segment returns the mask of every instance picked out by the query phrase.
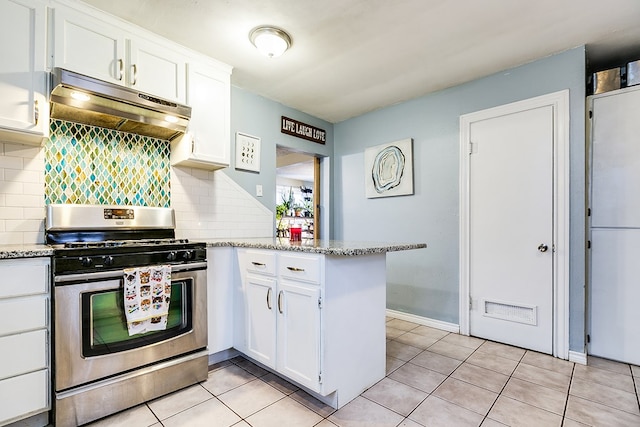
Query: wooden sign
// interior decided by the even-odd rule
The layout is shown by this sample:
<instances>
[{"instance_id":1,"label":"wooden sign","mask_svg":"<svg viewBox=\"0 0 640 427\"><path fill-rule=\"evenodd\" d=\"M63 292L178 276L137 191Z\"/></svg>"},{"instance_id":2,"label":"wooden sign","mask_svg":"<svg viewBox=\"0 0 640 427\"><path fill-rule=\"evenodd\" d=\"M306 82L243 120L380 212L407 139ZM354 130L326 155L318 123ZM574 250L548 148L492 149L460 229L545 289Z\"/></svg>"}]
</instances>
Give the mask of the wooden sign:
<instances>
[{"instance_id":1,"label":"wooden sign","mask_svg":"<svg viewBox=\"0 0 640 427\"><path fill-rule=\"evenodd\" d=\"M326 144L326 131L322 129L282 116L281 119L281 133L286 134L322 144Z\"/></svg>"}]
</instances>

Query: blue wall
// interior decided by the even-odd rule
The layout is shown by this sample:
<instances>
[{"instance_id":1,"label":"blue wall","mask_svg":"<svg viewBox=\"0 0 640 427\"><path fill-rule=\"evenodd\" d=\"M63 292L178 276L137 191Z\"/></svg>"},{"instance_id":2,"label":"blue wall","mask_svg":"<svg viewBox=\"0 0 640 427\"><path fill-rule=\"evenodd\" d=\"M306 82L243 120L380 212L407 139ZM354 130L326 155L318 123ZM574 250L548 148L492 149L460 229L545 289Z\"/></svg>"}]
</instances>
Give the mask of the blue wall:
<instances>
[{"instance_id":1,"label":"blue wall","mask_svg":"<svg viewBox=\"0 0 640 427\"><path fill-rule=\"evenodd\" d=\"M224 172L249 193L255 196L257 184L263 185L263 197L256 198L271 210L275 212L276 200L276 145L283 146L309 154L314 154L321 157L332 156L334 142L333 125L327 122L263 97L248 92L236 87L232 87L231 94L231 166ZM235 132L240 132L261 138L261 169L259 173L244 171L235 169ZM285 116L322 129L327 131L327 140L325 144L316 143L280 133L280 124L281 116Z\"/></svg>"},{"instance_id":2,"label":"blue wall","mask_svg":"<svg viewBox=\"0 0 640 427\"><path fill-rule=\"evenodd\" d=\"M388 283L387 308L443 321L458 324L459 300L459 117L464 114L565 89L570 89L571 220L570 236L570 350L584 352L585 318L585 117L585 48L580 47L484 78L410 101L372 112L334 125L333 182L334 188L333 211L333 236L337 239L364 241L368 240L426 242L429 248L390 254L387 261ZM413 137L414 175L414 196L366 199L364 189L364 148L399 140Z\"/></svg>"}]
</instances>

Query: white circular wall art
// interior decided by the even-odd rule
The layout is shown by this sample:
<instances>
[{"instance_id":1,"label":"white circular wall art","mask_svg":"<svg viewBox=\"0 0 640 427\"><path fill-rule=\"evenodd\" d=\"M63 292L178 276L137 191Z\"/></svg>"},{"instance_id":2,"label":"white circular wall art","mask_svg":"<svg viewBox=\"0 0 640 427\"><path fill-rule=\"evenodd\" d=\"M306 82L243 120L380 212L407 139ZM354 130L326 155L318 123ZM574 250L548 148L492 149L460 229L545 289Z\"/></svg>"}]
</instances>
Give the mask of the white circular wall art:
<instances>
[{"instance_id":1,"label":"white circular wall art","mask_svg":"<svg viewBox=\"0 0 640 427\"><path fill-rule=\"evenodd\" d=\"M370 147L365 150L365 188L367 198L387 197L391 196L408 195L413 194L412 142L412 138L391 143Z\"/></svg>"}]
</instances>

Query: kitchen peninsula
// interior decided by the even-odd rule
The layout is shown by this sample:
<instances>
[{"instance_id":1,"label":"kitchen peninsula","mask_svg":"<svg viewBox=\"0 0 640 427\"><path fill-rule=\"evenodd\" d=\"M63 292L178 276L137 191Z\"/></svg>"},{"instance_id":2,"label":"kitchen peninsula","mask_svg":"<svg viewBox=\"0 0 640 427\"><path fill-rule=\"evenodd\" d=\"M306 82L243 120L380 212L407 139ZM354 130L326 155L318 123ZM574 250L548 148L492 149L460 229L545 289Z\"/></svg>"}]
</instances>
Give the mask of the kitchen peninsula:
<instances>
[{"instance_id":1,"label":"kitchen peninsula","mask_svg":"<svg viewBox=\"0 0 640 427\"><path fill-rule=\"evenodd\" d=\"M297 242L277 238L239 239L207 240L207 274L208 348L210 364L231 357L240 352L263 367L293 382L320 400L336 408L342 407L385 376L386 358L385 320L386 310L386 253L391 252L426 248L426 244L407 244L304 240ZM49 245L0 245L0 268L31 268L33 263L47 265L54 251ZM36 411L47 411L50 407L47 399L40 401L22 399L33 404L27 410L17 406L15 413L4 414L6 419ZM43 379L30 390L31 395L48 393L49 365L43 364L35 374L43 374ZM48 273L42 279L43 289L50 289ZM50 350L43 347L40 356L45 359ZM48 300L37 295L31 298L37 302ZM43 308L37 313L46 313L48 309Z\"/></svg>"},{"instance_id":2,"label":"kitchen peninsula","mask_svg":"<svg viewBox=\"0 0 640 427\"><path fill-rule=\"evenodd\" d=\"M335 408L340 408L385 376L386 366L385 316L386 312L386 252L426 248L426 244L405 244L310 240L291 242L287 239L264 238L258 239L207 240L209 269L208 276L209 337L210 362L233 348L269 370L297 384L323 402ZM234 300L232 314L227 303Z\"/></svg>"}]
</instances>

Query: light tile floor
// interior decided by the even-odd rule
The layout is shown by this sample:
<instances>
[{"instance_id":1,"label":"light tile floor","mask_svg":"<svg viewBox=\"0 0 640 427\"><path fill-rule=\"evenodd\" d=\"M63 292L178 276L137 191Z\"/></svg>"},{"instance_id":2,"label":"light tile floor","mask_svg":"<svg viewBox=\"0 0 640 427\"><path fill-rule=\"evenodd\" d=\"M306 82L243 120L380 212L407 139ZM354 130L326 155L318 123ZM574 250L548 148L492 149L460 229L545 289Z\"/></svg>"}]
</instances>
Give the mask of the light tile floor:
<instances>
[{"instance_id":1,"label":"light tile floor","mask_svg":"<svg viewBox=\"0 0 640 427\"><path fill-rule=\"evenodd\" d=\"M484 340L450 333L394 318L387 318L387 376L337 412L293 385L240 357L215 365L211 370L207 381L95 422L92 426L136 426L279 427L307 427L466 426L568 426L640 426L640 367L589 357L587 367L542 354Z\"/></svg>"}]
</instances>

